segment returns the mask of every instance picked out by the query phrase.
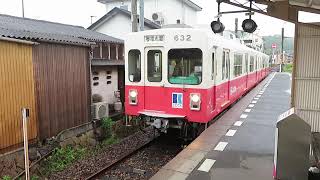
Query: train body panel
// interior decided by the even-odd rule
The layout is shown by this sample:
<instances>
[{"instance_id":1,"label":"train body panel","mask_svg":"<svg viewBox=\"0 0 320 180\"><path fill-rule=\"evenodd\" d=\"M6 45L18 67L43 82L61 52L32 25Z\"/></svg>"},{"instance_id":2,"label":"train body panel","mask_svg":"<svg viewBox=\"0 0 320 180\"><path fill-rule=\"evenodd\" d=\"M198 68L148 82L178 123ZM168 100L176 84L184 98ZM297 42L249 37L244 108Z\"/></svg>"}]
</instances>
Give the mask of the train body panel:
<instances>
[{"instance_id":1,"label":"train body panel","mask_svg":"<svg viewBox=\"0 0 320 180\"><path fill-rule=\"evenodd\" d=\"M249 48L244 45L234 41L225 39L219 36L203 30L190 28L181 28L179 29L163 29L146 31L130 34L125 41L126 84L125 89L125 110L127 115L134 116L145 116L164 120L169 123L180 118L189 123L207 123L247 92L260 81L269 74L269 57L262 53Z\"/></svg>"}]
</instances>

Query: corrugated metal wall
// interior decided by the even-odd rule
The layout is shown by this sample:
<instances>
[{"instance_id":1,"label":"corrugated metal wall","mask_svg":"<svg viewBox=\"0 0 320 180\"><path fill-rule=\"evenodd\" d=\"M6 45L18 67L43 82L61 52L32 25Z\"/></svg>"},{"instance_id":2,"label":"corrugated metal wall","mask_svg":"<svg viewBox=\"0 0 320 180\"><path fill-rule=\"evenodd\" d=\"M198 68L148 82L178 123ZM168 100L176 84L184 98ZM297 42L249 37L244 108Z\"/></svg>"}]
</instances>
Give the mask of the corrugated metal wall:
<instances>
[{"instance_id":1,"label":"corrugated metal wall","mask_svg":"<svg viewBox=\"0 0 320 180\"><path fill-rule=\"evenodd\" d=\"M296 49L295 68L294 72L293 93L293 104L297 109L300 116L309 123L312 127L312 131L320 132L320 48L320 27L312 26L308 25L298 24L296 27L296 44L295 51Z\"/></svg>"},{"instance_id":2,"label":"corrugated metal wall","mask_svg":"<svg viewBox=\"0 0 320 180\"><path fill-rule=\"evenodd\" d=\"M41 139L48 138L56 135L61 131L76 126L80 125L89 121L89 110L91 98L90 99L89 67L88 48L76 46L57 44L50 44L42 43L34 47L33 57L36 85L37 102L38 108L39 130L39 135Z\"/></svg>"},{"instance_id":3,"label":"corrugated metal wall","mask_svg":"<svg viewBox=\"0 0 320 180\"><path fill-rule=\"evenodd\" d=\"M29 133L29 139L35 139L37 136L37 126L35 104L34 81L33 76L32 53L32 46L30 45L4 41L0 41L0 149L11 147L19 144L23 142L22 126L21 107L27 107L31 109L28 127Z\"/></svg>"}]
</instances>

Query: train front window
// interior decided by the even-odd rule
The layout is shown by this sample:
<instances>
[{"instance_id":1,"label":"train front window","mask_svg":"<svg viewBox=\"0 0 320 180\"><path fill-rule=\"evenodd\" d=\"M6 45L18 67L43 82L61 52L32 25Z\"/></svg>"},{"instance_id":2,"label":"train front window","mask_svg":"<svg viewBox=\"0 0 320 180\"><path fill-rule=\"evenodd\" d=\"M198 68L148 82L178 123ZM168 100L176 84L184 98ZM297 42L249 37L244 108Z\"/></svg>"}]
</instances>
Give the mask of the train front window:
<instances>
[{"instance_id":1,"label":"train front window","mask_svg":"<svg viewBox=\"0 0 320 180\"><path fill-rule=\"evenodd\" d=\"M162 78L162 52L159 50L152 50L148 51L147 59L148 77L148 81L151 82L161 82Z\"/></svg>"},{"instance_id":2,"label":"train front window","mask_svg":"<svg viewBox=\"0 0 320 180\"><path fill-rule=\"evenodd\" d=\"M187 49L171 49L168 53L168 81L173 84L180 84L197 85L201 83L202 81L202 51L199 49L194 48L191 48Z\"/></svg>"},{"instance_id":3,"label":"train front window","mask_svg":"<svg viewBox=\"0 0 320 180\"><path fill-rule=\"evenodd\" d=\"M134 82L140 82L141 78L141 54L139 50L130 50L128 54L128 67L129 81Z\"/></svg>"}]
</instances>

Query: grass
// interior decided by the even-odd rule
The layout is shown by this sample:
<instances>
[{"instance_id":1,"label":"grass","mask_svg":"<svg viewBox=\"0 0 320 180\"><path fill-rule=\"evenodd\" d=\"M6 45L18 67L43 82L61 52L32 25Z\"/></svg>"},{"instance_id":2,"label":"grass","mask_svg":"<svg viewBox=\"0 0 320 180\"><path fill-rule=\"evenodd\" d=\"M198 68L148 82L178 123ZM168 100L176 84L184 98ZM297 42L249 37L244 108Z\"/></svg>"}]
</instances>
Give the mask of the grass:
<instances>
[{"instance_id":1,"label":"grass","mask_svg":"<svg viewBox=\"0 0 320 180\"><path fill-rule=\"evenodd\" d=\"M3 176L2 179L3 180L12 180L12 178L11 177L6 175L7 176Z\"/></svg>"},{"instance_id":2,"label":"grass","mask_svg":"<svg viewBox=\"0 0 320 180\"><path fill-rule=\"evenodd\" d=\"M112 135L112 136L104 140L102 143L103 146L109 146L115 144L119 142L119 140L116 136Z\"/></svg>"},{"instance_id":3,"label":"grass","mask_svg":"<svg viewBox=\"0 0 320 180\"><path fill-rule=\"evenodd\" d=\"M291 64L285 64L283 68L284 72L292 73L293 65Z\"/></svg>"},{"instance_id":4,"label":"grass","mask_svg":"<svg viewBox=\"0 0 320 180\"><path fill-rule=\"evenodd\" d=\"M91 149L70 147L62 148L56 148L51 156L46 159L42 164L41 162L41 174L45 176L48 176L52 174L52 173L59 172L64 170L78 160L82 159L88 156L95 155L101 152L105 147L118 143L120 140L119 136L115 133L115 129L114 128L115 122L113 122L111 118L104 118L102 121L102 126L101 126L105 133L104 139L99 145ZM11 179L7 179L5 180L9 180Z\"/></svg>"},{"instance_id":5,"label":"grass","mask_svg":"<svg viewBox=\"0 0 320 180\"><path fill-rule=\"evenodd\" d=\"M74 162L80 159L85 156L86 152L87 154L86 148L79 148L67 147L65 148L56 148L51 156L46 159L43 163L42 170L43 174L48 175L54 172L58 172L63 170L73 163Z\"/></svg>"}]
</instances>

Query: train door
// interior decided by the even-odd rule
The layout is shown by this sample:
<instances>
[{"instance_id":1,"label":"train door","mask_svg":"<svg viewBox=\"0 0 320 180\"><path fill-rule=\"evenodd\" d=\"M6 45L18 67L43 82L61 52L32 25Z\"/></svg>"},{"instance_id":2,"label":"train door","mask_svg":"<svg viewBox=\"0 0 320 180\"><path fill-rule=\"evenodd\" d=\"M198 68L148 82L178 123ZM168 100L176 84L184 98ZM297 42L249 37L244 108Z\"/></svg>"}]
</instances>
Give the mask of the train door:
<instances>
[{"instance_id":1,"label":"train door","mask_svg":"<svg viewBox=\"0 0 320 180\"><path fill-rule=\"evenodd\" d=\"M255 82L258 82L258 68L257 70L258 64L258 58L259 57L255 56Z\"/></svg>"},{"instance_id":2,"label":"train door","mask_svg":"<svg viewBox=\"0 0 320 180\"><path fill-rule=\"evenodd\" d=\"M145 81L144 79L145 84L144 88L144 98L145 102L144 102L146 111L147 110L163 110L165 105L163 100L160 98L156 98L159 97L164 97L165 92L164 88L160 88L158 87L163 87L163 72L162 74L163 68L163 48L161 47L150 47L146 48L145 49L145 60L144 62L145 66L144 75Z\"/></svg>"},{"instance_id":3,"label":"train door","mask_svg":"<svg viewBox=\"0 0 320 180\"><path fill-rule=\"evenodd\" d=\"M226 51L226 76L228 87L227 85L228 89L227 89L228 91L228 96L227 100L230 101L230 51Z\"/></svg>"},{"instance_id":4,"label":"train door","mask_svg":"<svg viewBox=\"0 0 320 180\"><path fill-rule=\"evenodd\" d=\"M225 101L222 105L222 107L226 105L230 102L230 52L229 50L225 50L223 51L222 68L222 80L224 81L223 86L224 101Z\"/></svg>"},{"instance_id":5,"label":"train door","mask_svg":"<svg viewBox=\"0 0 320 180\"><path fill-rule=\"evenodd\" d=\"M249 89L248 88L248 86L249 76L248 78L249 74L248 64L249 66L248 61L249 57L247 53L245 55L245 74L246 78L244 79L246 79L246 83L245 90Z\"/></svg>"},{"instance_id":6,"label":"train door","mask_svg":"<svg viewBox=\"0 0 320 180\"><path fill-rule=\"evenodd\" d=\"M212 59L211 64L212 62L211 71L211 80L213 85L212 94L212 103L213 107L212 110L214 110L216 106L216 75L217 73L216 66L217 68L216 63L217 65L216 56L216 49L213 49L212 54L211 61Z\"/></svg>"}]
</instances>

